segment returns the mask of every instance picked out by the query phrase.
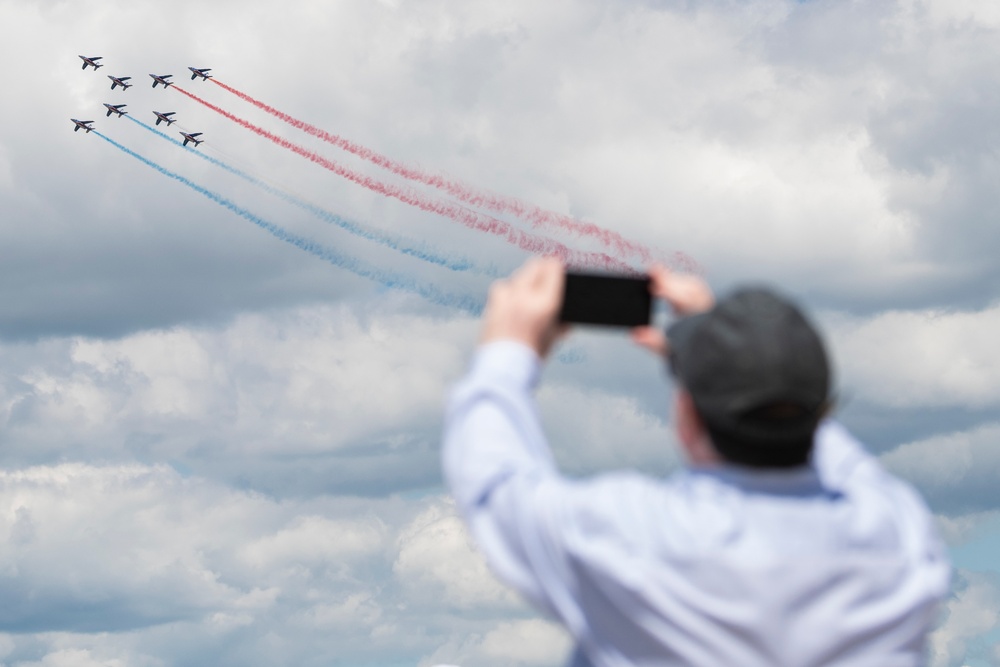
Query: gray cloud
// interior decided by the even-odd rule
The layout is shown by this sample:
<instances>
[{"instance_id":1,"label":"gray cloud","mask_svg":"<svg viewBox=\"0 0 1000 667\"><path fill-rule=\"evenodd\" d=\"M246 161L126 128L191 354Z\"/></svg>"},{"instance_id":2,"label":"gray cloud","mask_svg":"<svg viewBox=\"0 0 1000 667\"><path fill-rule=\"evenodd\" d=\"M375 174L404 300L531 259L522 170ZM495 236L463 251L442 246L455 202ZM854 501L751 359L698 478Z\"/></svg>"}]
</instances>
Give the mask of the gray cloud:
<instances>
[{"instance_id":1,"label":"gray cloud","mask_svg":"<svg viewBox=\"0 0 1000 667\"><path fill-rule=\"evenodd\" d=\"M558 633L526 619L524 607L488 573L449 503L438 497L418 500L327 497L280 502L197 479L185 479L165 467L62 464L0 475L0 507L13 509L13 521L0 511L0 534L15 536L0 556L0 584L6 601L0 619L0 647L5 664L22 665L40 654L55 662L62 651L75 651L92 660L122 660L130 664L211 662L224 665L269 665L281 657L298 665L328 664L333 658L358 663L397 660L406 655L428 655L494 632L544 637L550 646L529 654L549 656L566 646ZM501 647L494 638L483 647L489 665L508 665L523 649Z\"/></svg>"},{"instance_id":2,"label":"gray cloud","mask_svg":"<svg viewBox=\"0 0 1000 667\"><path fill-rule=\"evenodd\" d=\"M996 607L1000 600L1000 583L995 575L971 572L960 572L954 595L947 605L942 625L932 636L930 655L934 667L958 667L967 664L969 659L988 658L983 651L977 650L977 637L988 633L997 627Z\"/></svg>"},{"instance_id":3,"label":"gray cloud","mask_svg":"<svg viewBox=\"0 0 1000 667\"><path fill-rule=\"evenodd\" d=\"M1000 450L996 445L1000 430L1000 426L994 423L982 425L972 430L933 437L903 445L882 457L885 464L894 471L917 484L937 509L952 513L961 513L996 508L1000 503L1000 492L996 486L995 472L1000 464Z\"/></svg>"},{"instance_id":4,"label":"gray cloud","mask_svg":"<svg viewBox=\"0 0 1000 667\"><path fill-rule=\"evenodd\" d=\"M368 323L344 307L287 313L283 318L244 317L222 331L181 329L137 334L121 340L71 339L49 344L28 354L24 346L14 346L1 355L8 361L0 388L5 428L1 441L7 466L46 463L59 460L121 460L148 463L167 462L184 470L281 495L315 493L334 489L368 494L435 483L439 476L436 449L445 383L458 375L463 358L456 341L470 338L468 322L457 321L446 326L413 317L403 326L397 315L374 316Z\"/></svg>"},{"instance_id":5,"label":"gray cloud","mask_svg":"<svg viewBox=\"0 0 1000 667\"><path fill-rule=\"evenodd\" d=\"M870 318L857 318L833 315L829 317L831 343L843 369L842 382L860 398L875 405L890 407L950 407L968 409L996 409L1000 401L1000 385L997 381L998 362L994 343L1000 333L1000 308L991 306L977 311L963 311L959 309L887 311Z\"/></svg>"},{"instance_id":6,"label":"gray cloud","mask_svg":"<svg viewBox=\"0 0 1000 667\"><path fill-rule=\"evenodd\" d=\"M444 397L469 358L475 334L471 320L429 321L420 316L343 306L300 309L239 318L223 329L187 328L144 332L113 341L89 338L52 339L43 345L0 345L0 421L5 427L0 440L7 466L27 466L65 460L137 461L146 464L165 462L182 471L281 496L332 492L376 495L439 484L438 446ZM630 464L661 473L676 464L672 438L664 423L668 408L668 386L661 363L633 346L623 335L580 332L574 335L546 372L550 379L539 395L557 454L579 473ZM600 414L613 407L615 428L609 433ZM605 443L615 435L623 440L613 448Z\"/></svg>"},{"instance_id":7,"label":"gray cloud","mask_svg":"<svg viewBox=\"0 0 1000 667\"><path fill-rule=\"evenodd\" d=\"M237 85L268 82L259 94L294 113L391 154L609 225L667 250L685 250L703 263L720 285L748 276L795 283L819 301L852 308L982 301L965 286L991 284L988 220L992 196L994 139L980 120L992 117L996 48L989 16L951 16L883 7L859 20L860 7L756 3L746 8L626 5L612 10L598 2L560 13L514 4L502 9L377 4L320 12L296 4L262 24L257 14L176 3L171 16L135 24L135 12L101 6L78 14L14 3L12 21L47 28L21 31L7 43L11 52L37 49L38 65L59 81L32 98L52 124L92 108L111 95L103 72L116 67L143 79L147 70L184 72L188 61L207 66ZM7 229L4 264L20 281L9 280L5 336L29 337L45 332L109 335L177 322L219 321L246 309L371 293L365 283L302 257L107 146L46 128L5 139L5 154L22 180L3 195L19 221ZM152 89L143 81L114 99L129 100L137 117L166 102L180 109L185 123L205 131L210 143L297 190L325 193L336 212L381 224L405 224L448 249L457 230L383 201L272 147L173 92ZM232 182L123 121L104 119L98 125L155 158L231 193ZM76 53L93 45L76 43L89 32L100 34L107 69L78 72ZM256 193L240 190L242 200L284 222L297 216ZM502 244L478 236L474 254L485 262L510 256ZM939 173L938 198L930 202L903 184ZM32 107L14 106L2 119L12 127L33 127ZM52 142L74 159L52 164L44 147ZM191 88L220 102L214 86L195 81ZM381 256L347 240L347 249L380 262ZM303 58L301 49L323 48L324 58ZM238 104L240 113L262 123L265 117ZM933 160L908 158L920 146ZM25 69L14 85L31 86ZM224 37L206 26L230 25Z\"/></svg>"},{"instance_id":8,"label":"gray cloud","mask_svg":"<svg viewBox=\"0 0 1000 667\"><path fill-rule=\"evenodd\" d=\"M354 169L402 186L402 181L282 124L210 85L181 74L194 64L292 114L411 164L598 223L664 251L690 254L719 289L750 278L784 286L821 313L840 361L847 404L840 416L956 523L966 510L989 514L999 503L986 476L997 415L995 357L997 106L998 14L989 2L891 4L630 2L345 2L334 5L175 2L169 7L90 1L79 4L8 1L0 9L0 58L25 65L5 72L16 102L0 108L0 463L7 481L0 510L4 608L0 661L12 665L312 664L458 661L476 665L555 664L565 651L565 636L507 601L486 576L445 504L421 495L437 488L441 399L463 368L477 334L472 319L314 259L100 140L72 130L68 117L91 118L107 136L299 235L448 294L482 295L488 278L437 268L350 236L124 121L104 117L101 101L127 102L134 116L150 123L153 110L176 110L183 128L206 133L202 151L373 230L405 236L433 250L507 270L525 255L503 241L364 190L270 144L173 91L152 90L146 73L173 73L182 86ZM577 332L547 371L539 400L558 457L574 475L625 465L663 474L675 466L663 369L616 335ZM971 574L936 645L939 664L955 664L977 646L993 585ZM110 92L106 73L134 76L136 88ZM78 53L105 56L106 68L81 72ZM596 243L560 234L576 248L600 249Z\"/></svg>"}]
</instances>

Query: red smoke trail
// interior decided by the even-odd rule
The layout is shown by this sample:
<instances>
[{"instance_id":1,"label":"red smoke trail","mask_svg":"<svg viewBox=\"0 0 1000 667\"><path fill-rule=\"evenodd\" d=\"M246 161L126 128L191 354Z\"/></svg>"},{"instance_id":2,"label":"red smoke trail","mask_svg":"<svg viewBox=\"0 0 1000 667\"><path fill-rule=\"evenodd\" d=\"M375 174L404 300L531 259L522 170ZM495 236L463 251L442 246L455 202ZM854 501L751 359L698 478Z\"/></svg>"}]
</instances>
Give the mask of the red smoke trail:
<instances>
[{"instance_id":1,"label":"red smoke trail","mask_svg":"<svg viewBox=\"0 0 1000 667\"><path fill-rule=\"evenodd\" d=\"M624 257L635 256L647 265L655 261L653 253L646 247L626 239L616 232L604 229L595 224L576 220L509 197L476 190L459 182L406 165L361 145L297 119L266 104L216 79L209 80L243 100L298 129L323 140L405 178L435 187L468 204L500 213L513 215L537 227L553 227L598 240L606 247Z\"/></svg>"},{"instance_id":2,"label":"red smoke trail","mask_svg":"<svg viewBox=\"0 0 1000 667\"><path fill-rule=\"evenodd\" d=\"M365 175L353 171L318 154L267 131L212 104L174 84L171 88L259 135L268 139L353 182L380 194L394 198L423 210L445 216L470 228L500 236L520 248L536 255L553 255L559 257L568 265L601 268L632 273L636 272L629 265L606 254L576 251L558 242L522 231L500 220L449 203L427 199L412 191L383 183Z\"/></svg>"}]
</instances>

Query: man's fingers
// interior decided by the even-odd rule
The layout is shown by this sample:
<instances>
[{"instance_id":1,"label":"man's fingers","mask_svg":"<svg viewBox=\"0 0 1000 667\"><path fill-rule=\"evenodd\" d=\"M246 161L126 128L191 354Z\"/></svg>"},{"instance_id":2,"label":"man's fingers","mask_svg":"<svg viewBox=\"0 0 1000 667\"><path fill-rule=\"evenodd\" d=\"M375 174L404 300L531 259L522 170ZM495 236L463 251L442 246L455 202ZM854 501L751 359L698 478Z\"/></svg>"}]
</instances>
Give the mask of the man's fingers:
<instances>
[{"instance_id":1,"label":"man's fingers","mask_svg":"<svg viewBox=\"0 0 1000 667\"><path fill-rule=\"evenodd\" d=\"M511 274L508 280L512 285L522 286L531 282L534 268L534 259L531 259L522 265Z\"/></svg>"},{"instance_id":2,"label":"man's fingers","mask_svg":"<svg viewBox=\"0 0 1000 667\"><path fill-rule=\"evenodd\" d=\"M667 299L668 283L672 274L667 268L662 265L657 264L650 268L649 273L651 280L650 291L656 298Z\"/></svg>"},{"instance_id":3,"label":"man's fingers","mask_svg":"<svg viewBox=\"0 0 1000 667\"><path fill-rule=\"evenodd\" d=\"M496 279L490 286L488 292L488 301L495 301L503 298L507 292L511 289L511 283L510 279Z\"/></svg>"},{"instance_id":4,"label":"man's fingers","mask_svg":"<svg viewBox=\"0 0 1000 667\"><path fill-rule=\"evenodd\" d=\"M647 326L642 327L636 327L631 330L631 337L634 342L660 356L666 356L668 349L668 343L664 332L655 327Z\"/></svg>"},{"instance_id":5,"label":"man's fingers","mask_svg":"<svg viewBox=\"0 0 1000 667\"><path fill-rule=\"evenodd\" d=\"M677 314L688 315L706 311L712 308L714 304L714 295L704 280L694 275L674 273L662 266L657 265L650 269L651 285L651 291L654 296L667 301Z\"/></svg>"},{"instance_id":6,"label":"man's fingers","mask_svg":"<svg viewBox=\"0 0 1000 667\"><path fill-rule=\"evenodd\" d=\"M565 277L565 269L562 261L557 258L549 257L541 260L537 285L540 290L544 291L548 299L555 301L555 307L558 307L558 301L561 299Z\"/></svg>"},{"instance_id":7,"label":"man's fingers","mask_svg":"<svg viewBox=\"0 0 1000 667\"><path fill-rule=\"evenodd\" d=\"M531 260L531 285L534 290L543 289L548 281L550 270L550 266L546 259L541 257L536 257Z\"/></svg>"},{"instance_id":8,"label":"man's fingers","mask_svg":"<svg viewBox=\"0 0 1000 667\"><path fill-rule=\"evenodd\" d=\"M501 340L514 340L528 345L544 358L557 338L563 336L568 331L568 327L560 327L556 320L562 293L564 270L562 261L556 258L532 258L505 280L497 280L491 285L484 315L480 344Z\"/></svg>"},{"instance_id":9,"label":"man's fingers","mask_svg":"<svg viewBox=\"0 0 1000 667\"><path fill-rule=\"evenodd\" d=\"M562 261L557 258L549 257L536 257L529 260L511 276L509 281L514 289L528 293L534 298L541 298L547 303L557 302L561 298L562 289L564 278L564 267ZM557 307L557 303L552 306Z\"/></svg>"}]
</instances>

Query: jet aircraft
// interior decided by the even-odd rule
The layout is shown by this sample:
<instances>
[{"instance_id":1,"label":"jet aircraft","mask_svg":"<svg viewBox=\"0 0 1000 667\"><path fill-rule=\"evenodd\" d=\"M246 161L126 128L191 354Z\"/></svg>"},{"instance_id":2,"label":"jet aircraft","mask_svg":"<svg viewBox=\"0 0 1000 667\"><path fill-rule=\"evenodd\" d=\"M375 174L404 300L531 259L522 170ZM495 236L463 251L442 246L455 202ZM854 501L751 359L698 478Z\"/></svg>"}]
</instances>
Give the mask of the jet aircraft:
<instances>
[{"instance_id":1,"label":"jet aircraft","mask_svg":"<svg viewBox=\"0 0 1000 667\"><path fill-rule=\"evenodd\" d=\"M128 113L129 112L122 111L122 107L128 106L125 104L112 105L108 103L104 103L104 105L107 109L107 116L110 117L112 113L117 113L119 118Z\"/></svg>"},{"instance_id":2,"label":"jet aircraft","mask_svg":"<svg viewBox=\"0 0 1000 667\"><path fill-rule=\"evenodd\" d=\"M94 129L93 127L88 124L95 122L92 120L79 120L71 118L72 122L75 124L74 131L75 132L82 128L85 129L88 133Z\"/></svg>"},{"instance_id":3,"label":"jet aircraft","mask_svg":"<svg viewBox=\"0 0 1000 667\"><path fill-rule=\"evenodd\" d=\"M161 75L149 74L149 75L153 80L152 87L155 88L159 84L163 84L164 88L169 87L173 82L167 80L173 75L169 74L165 75Z\"/></svg>"},{"instance_id":4,"label":"jet aircraft","mask_svg":"<svg viewBox=\"0 0 1000 667\"><path fill-rule=\"evenodd\" d=\"M213 76L205 74L212 69L210 68L203 68L187 67L192 73L191 80L195 80L195 78L200 76L203 80L207 80Z\"/></svg>"},{"instance_id":5,"label":"jet aircraft","mask_svg":"<svg viewBox=\"0 0 1000 667\"><path fill-rule=\"evenodd\" d=\"M205 141L194 138L201 135L201 132L193 133L189 133L179 132L184 138L183 146L186 146L190 142L194 142L196 148L202 141Z\"/></svg>"},{"instance_id":6,"label":"jet aircraft","mask_svg":"<svg viewBox=\"0 0 1000 667\"><path fill-rule=\"evenodd\" d=\"M131 77L115 77L108 74L108 78L112 81L111 90L114 90L116 86L121 86L125 91L134 84L125 83L126 81L131 79Z\"/></svg>"},{"instance_id":7,"label":"jet aircraft","mask_svg":"<svg viewBox=\"0 0 1000 667\"><path fill-rule=\"evenodd\" d=\"M169 117L173 115L177 112L158 112L154 110L153 112L157 118L155 125L159 125L161 121L166 122L168 126L177 120Z\"/></svg>"},{"instance_id":8,"label":"jet aircraft","mask_svg":"<svg viewBox=\"0 0 1000 667\"><path fill-rule=\"evenodd\" d=\"M88 65L93 66L95 70L98 68L103 66L102 64L98 64L96 61L100 60L104 57L87 57L81 55L77 56L83 60L82 69L86 69Z\"/></svg>"}]
</instances>

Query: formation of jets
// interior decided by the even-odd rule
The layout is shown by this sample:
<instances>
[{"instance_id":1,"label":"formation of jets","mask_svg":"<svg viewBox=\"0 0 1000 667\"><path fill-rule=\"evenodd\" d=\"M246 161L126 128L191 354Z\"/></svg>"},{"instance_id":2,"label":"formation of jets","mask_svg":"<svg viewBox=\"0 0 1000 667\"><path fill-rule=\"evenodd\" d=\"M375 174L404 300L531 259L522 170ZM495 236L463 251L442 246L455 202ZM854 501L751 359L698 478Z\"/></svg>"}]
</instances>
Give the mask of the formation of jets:
<instances>
[{"instance_id":1,"label":"formation of jets","mask_svg":"<svg viewBox=\"0 0 1000 667\"><path fill-rule=\"evenodd\" d=\"M111 90L121 87L123 91L135 85L130 83L131 77L127 76L119 77L108 75L111 82ZM82 62L82 69L86 70L87 66L97 69L104 65L98 62L102 60L103 56L90 56L78 55ZM168 127L177 120L174 116L177 112L161 112L153 110L156 119L155 125L165 122ZM186 148L189 143L193 143L195 148L205 140L196 138L201 136L202 132L180 132L184 140L182 145ZM159 75L150 73L154 90L161 83L165 89L175 83L170 81L172 74ZM123 109L127 104L119 104L103 103L106 109L106 116L109 117L116 113L119 118L129 113ZM207 74L212 68L204 68L188 67L192 81L199 77L206 81L213 76ZM92 125L93 120L81 120L70 118L74 125L74 132L84 129L88 133L94 129Z\"/></svg>"},{"instance_id":2,"label":"formation of jets","mask_svg":"<svg viewBox=\"0 0 1000 667\"><path fill-rule=\"evenodd\" d=\"M95 121L91 120L79 120L71 118L72 122L75 124L74 131L75 132L83 128L88 133L95 128L89 125Z\"/></svg>"},{"instance_id":3,"label":"formation of jets","mask_svg":"<svg viewBox=\"0 0 1000 667\"><path fill-rule=\"evenodd\" d=\"M155 88L158 84L162 84L166 88L170 86L173 82L167 80L173 75L168 74L166 75L162 75L148 74L153 80L152 87Z\"/></svg>"},{"instance_id":4,"label":"formation of jets","mask_svg":"<svg viewBox=\"0 0 1000 667\"><path fill-rule=\"evenodd\" d=\"M108 103L104 103L104 105L107 109L106 117L110 117L112 113L116 113L119 118L129 113L121 110L124 107L128 105L124 104L112 105Z\"/></svg>"},{"instance_id":5,"label":"formation of jets","mask_svg":"<svg viewBox=\"0 0 1000 667\"><path fill-rule=\"evenodd\" d=\"M108 78L112 81L111 90L115 90L116 86L121 86L125 91L134 84L124 83L132 78L130 77L115 77L108 74Z\"/></svg>"},{"instance_id":6,"label":"formation of jets","mask_svg":"<svg viewBox=\"0 0 1000 667\"><path fill-rule=\"evenodd\" d=\"M153 111L157 119L155 122L155 125L159 125L161 121L166 122L168 127L177 120L169 117L173 115L177 112L161 112Z\"/></svg>"},{"instance_id":7,"label":"formation of jets","mask_svg":"<svg viewBox=\"0 0 1000 667\"><path fill-rule=\"evenodd\" d=\"M88 57L81 55L77 56L83 61L82 69L86 69L88 65L94 67L95 70L104 65L98 63L96 62L104 57L99 56L95 57Z\"/></svg>"}]
</instances>

